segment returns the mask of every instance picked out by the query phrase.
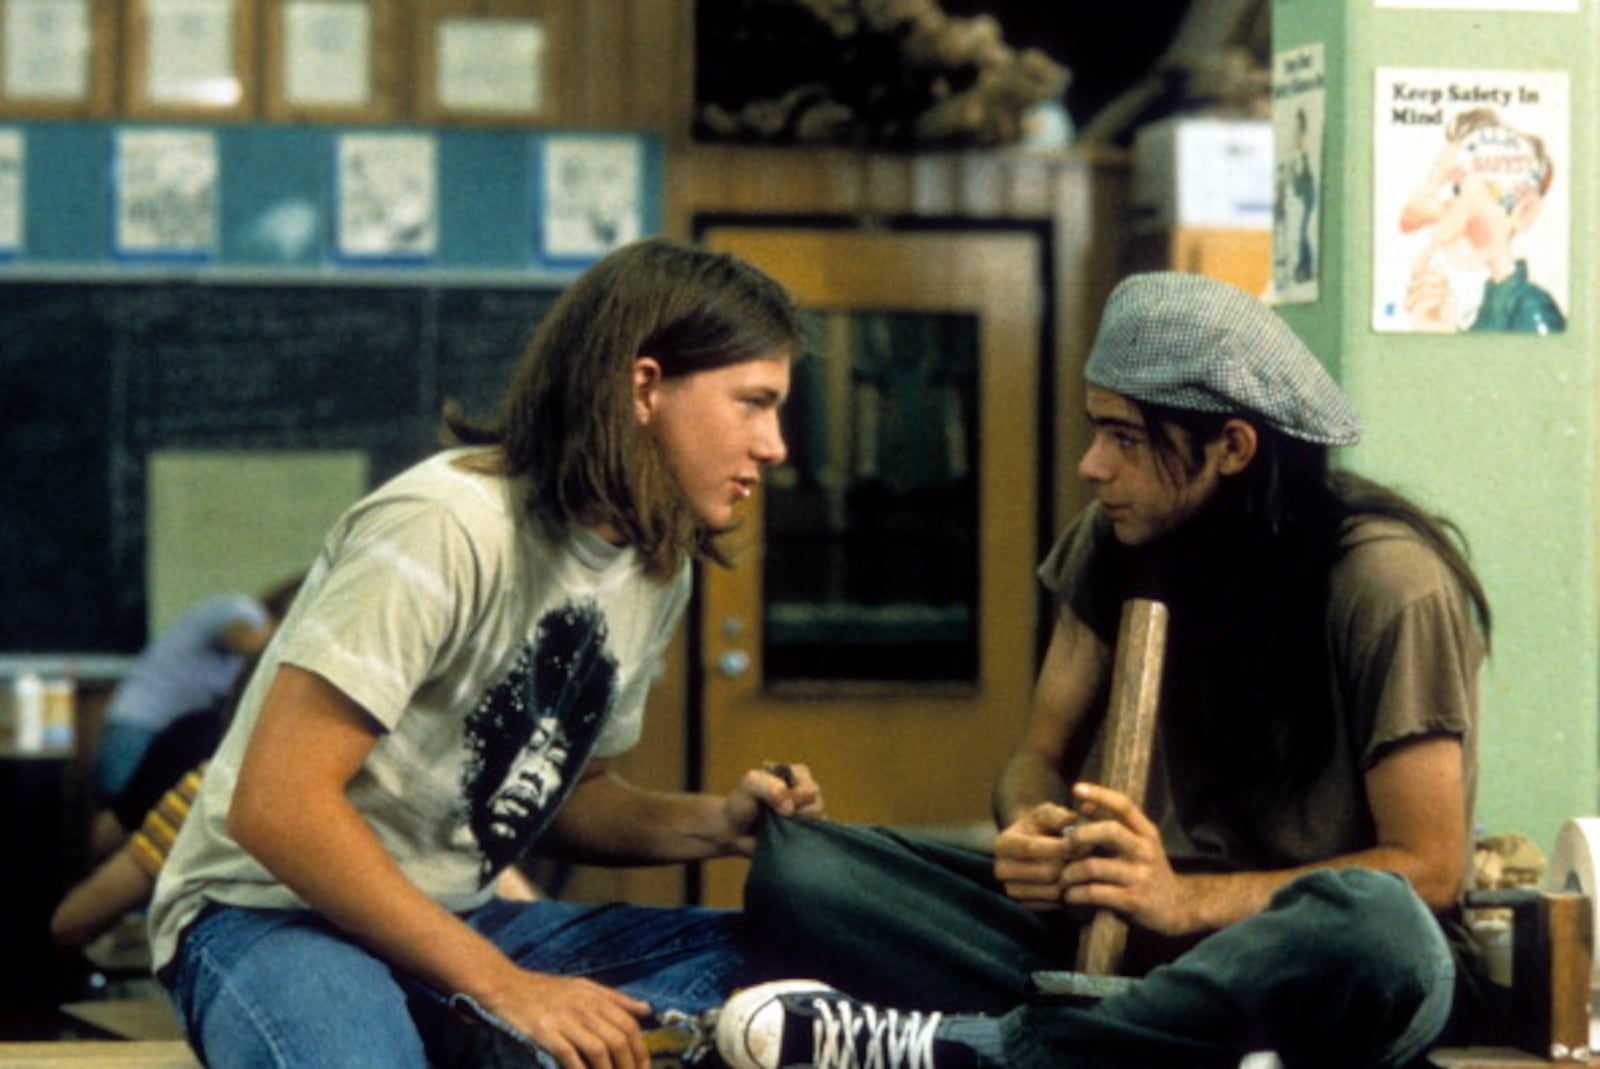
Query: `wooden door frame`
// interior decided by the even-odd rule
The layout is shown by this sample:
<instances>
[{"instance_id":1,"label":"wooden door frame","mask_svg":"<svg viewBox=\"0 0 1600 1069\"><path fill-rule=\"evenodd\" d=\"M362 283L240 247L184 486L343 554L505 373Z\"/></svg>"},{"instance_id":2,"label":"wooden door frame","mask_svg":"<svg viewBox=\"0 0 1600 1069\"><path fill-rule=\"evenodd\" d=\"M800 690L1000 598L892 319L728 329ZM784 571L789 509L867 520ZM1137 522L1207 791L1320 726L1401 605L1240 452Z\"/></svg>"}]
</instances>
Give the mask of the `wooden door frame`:
<instances>
[{"instance_id":1,"label":"wooden door frame","mask_svg":"<svg viewBox=\"0 0 1600 1069\"><path fill-rule=\"evenodd\" d=\"M702 243L713 229L764 230L798 230L856 235L879 233L899 237L928 233L942 237L1026 237L1034 243L1039 273L1030 286L1038 296L1036 354L1037 395L1034 432L1036 451L1033 478L1035 512L1031 542L1036 560L1054 535L1052 502L1054 497L1058 383L1056 353L1054 229L1049 219L976 219L968 217L894 217L828 214L759 214L714 212L695 215L692 230L695 240ZM711 789L705 781L706 722L703 629L706 608L703 583L697 583L687 619L689 647L685 702L689 789ZM1050 619L1042 592L1037 592L1040 602L1036 614L1035 665L1043 649ZM688 879L689 901L702 902L704 885L699 866L693 866Z\"/></svg>"}]
</instances>

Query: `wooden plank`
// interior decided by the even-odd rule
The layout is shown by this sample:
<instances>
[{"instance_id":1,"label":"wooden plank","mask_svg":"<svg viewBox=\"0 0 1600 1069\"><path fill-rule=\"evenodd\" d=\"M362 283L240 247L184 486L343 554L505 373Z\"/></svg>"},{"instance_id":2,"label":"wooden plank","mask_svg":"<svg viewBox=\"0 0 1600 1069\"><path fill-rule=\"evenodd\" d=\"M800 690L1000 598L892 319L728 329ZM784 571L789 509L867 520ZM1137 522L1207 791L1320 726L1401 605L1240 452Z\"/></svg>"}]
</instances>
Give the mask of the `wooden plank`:
<instances>
[{"instance_id":1,"label":"wooden plank","mask_svg":"<svg viewBox=\"0 0 1600 1069\"><path fill-rule=\"evenodd\" d=\"M0 1069L60 1069L67 1066L114 1069L200 1069L201 1064L186 1044L180 1041L111 1041L0 1042Z\"/></svg>"},{"instance_id":2,"label":"wooden plank","mask_svg":"<svg viewBox=\"0 0 1600 1069\"><path fill-rule=\"evenodd\" d=\"M1512 912L1512 962L1511 997L1506 1016L1509 1031L1504 1038L1519 1049L1558 1060L1571 1058L1575 1051L1586 1058L1589 1035L1588 1005L1592 955L1592 917L1588 897L1577 893L1521 890L1476 893L1469 901L1489 903L1492 895L1499 895Z\"/></svg>"},{"instance_id":3,"label":"wooden plank","mask_svg":"<svg viewBox=\"0 0 1600 1069\"><path fill-rule=\"evenodd\" d=\"M163 997L88 1000L63 1004L60 1010L68 1016L90 1025L115 1038L130 1040L179 1040L183 1038L182 1028L170 1003Z\"/></svg>"},{"instance_id":4,"label":"wooden plank","mask_svg":"<svg viewBox=\"0 0 1600 1069\"><path fill-rule=\"evenodd\" d=\"M1549 949L1549 979L1551 990L1550 1042L1553 1050L1587 1049L1590 1033L1589 1000L1593 955L1593 914L1588 896L1574 893L1551 893L1546 896L1547 912L1543 936Z\"/></svg>"},{"instance_id":5,"label":"wooden plank","mask_svg":"<svg viewBox=\"0 0 1600 1069\"><path fill-rule=\"evenodd\" d=\"M1511 1048L1442 1048L1429 1053L1427 1064L1438 1069L1526 1069L1533 1066L1546 1066L1591 1067L1600 1066L1600 1058L1581 1061L1553 1062L1524 1051Z\"/></svg>"},{"instance_id":6,"label":"wooden plank","mask_svg":"<svg viewBox=\"0 0 1600 1069\"><path fill-rule=\"evenodd\" d=\"M1120 624L1106 725L1106 744L1101 784L1126 794L1138 805L1144 805L1156 724L1168 613L1165 604L1135 597L1124 604ZM1096 977L1117 973L1127 937L1127 921L1109 909L1098 909L1080 940L1077 970Z\"/></svg>"},{"instance_id":7,"label":"wooden plank","mask_svg":"<svg viewBox=\"0 0 1600 1069\"><path fill-rule=\"evenodd\" d=\"M615 75L623 80L627 99L624 123L655 129L675 147L686 140L692 127L694 108L694 16L692 0L631 0L627 13L629 37L625 47L627 58L624 68Z\"/></svg>"}]
</instances>

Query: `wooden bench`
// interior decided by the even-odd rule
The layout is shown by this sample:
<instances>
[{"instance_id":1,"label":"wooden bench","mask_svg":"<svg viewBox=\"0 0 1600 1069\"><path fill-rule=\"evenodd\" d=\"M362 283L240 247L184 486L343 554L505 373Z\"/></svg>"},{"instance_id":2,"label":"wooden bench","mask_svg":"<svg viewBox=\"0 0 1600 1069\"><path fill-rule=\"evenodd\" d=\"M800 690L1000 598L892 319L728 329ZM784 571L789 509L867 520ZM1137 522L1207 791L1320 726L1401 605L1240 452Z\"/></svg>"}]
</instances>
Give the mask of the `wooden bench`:
<instances>
[{"instance_id":1,"label":"wooden bench","mask_svg":"<svg viewBox=\"0 0 1600 1069\"><path fill-rule=\"evenodd\" d=\"M201 1069L201 1064L182 1040L70 1040L38 1042L0 1042L0 1069L62 1069L69 1066L111 1069Z\"/></svg>"},{"instance_id":2,"label":"wooden bench","mask_svg":"<svg viewBox=\"0 0 1600 1069\"><path fill-rule=\"evenodd\" d=\"M1528 1069L1539 1066L1600 1067L1600 1060L1592 1059L1580 1062L1554 1062L1528 1052L1510 1048L1473 1048L1447 1049L1434 1050L1429 1056L1429 1063L1437 1069Z\"/></svg>"}]
</instances>

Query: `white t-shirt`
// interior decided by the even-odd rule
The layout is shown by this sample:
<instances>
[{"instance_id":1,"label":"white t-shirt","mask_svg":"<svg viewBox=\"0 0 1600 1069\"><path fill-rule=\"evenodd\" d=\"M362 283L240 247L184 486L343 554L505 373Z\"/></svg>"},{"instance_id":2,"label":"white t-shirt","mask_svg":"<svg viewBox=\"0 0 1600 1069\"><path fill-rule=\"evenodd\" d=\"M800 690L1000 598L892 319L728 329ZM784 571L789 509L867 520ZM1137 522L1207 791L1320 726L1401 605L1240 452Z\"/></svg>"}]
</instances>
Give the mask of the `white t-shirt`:
<instances>
[{"instance_id":1,"label":"white t-shirt","mask_svg":"<svg viewBox=\"0 0 1600 1069\"><path fill-rule=\"evenodd\" d=\"M335 526L247 691L158 882L150 918L156 968L171 960L180 934L207 901L266 908L298 908L305 904L227 836L226 817L247 740L277 665L291 663L326 678L373 716L386 730L348 791L351 799L410 878L445 908L462 911L487 901L496 875L537 839L592 756L614 756L638 742L645 698L689 597L689 564L665 584L646 577L637 554L580 529L554 543L528 514L516 483L454 464L465 450L437 455L400 475L353 507Z\"/></svg>"}]
</instances>

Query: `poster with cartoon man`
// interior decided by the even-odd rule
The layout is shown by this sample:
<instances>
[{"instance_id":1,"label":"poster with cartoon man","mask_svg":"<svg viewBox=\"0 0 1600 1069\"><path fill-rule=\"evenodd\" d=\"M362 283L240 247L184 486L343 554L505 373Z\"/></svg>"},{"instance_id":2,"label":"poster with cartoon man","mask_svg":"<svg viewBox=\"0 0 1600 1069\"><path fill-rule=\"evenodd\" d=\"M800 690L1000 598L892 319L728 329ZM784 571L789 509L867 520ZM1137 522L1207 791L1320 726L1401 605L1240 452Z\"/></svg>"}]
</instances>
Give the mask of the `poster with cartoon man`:
<instances>
[{"instance_id":1,"label":"poster with cartoon man","mask_svg":"<svg viewBox=\"0 0 1600 1069\"><path fill-rule=\"evenodd\" d=\"M1565 331L1569 291L1569 92L1565 73L1387 69L1378 71L1375 104L1374 330L1390 332L1498 332L1549 334Z\"/></svg>"}]
</instances>

